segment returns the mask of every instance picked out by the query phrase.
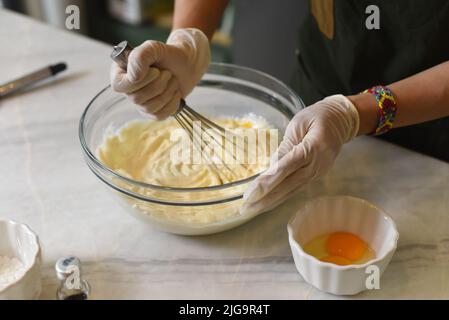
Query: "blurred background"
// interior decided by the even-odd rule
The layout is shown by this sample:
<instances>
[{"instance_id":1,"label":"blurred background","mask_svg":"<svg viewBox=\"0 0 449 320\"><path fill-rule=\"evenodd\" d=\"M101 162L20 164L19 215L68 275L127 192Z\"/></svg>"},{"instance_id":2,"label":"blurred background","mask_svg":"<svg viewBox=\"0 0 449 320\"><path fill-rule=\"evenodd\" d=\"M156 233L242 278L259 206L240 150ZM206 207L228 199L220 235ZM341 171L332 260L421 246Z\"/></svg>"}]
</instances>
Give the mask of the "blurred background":
<instances>
[{"instance_id":1,"label":"blurred background","mask_svg":"<svg viewBox=\"0 0 449 320\"><path fill-rule=\"evenodd\" d=\"M297 38L297 30L308 9L308 0L292 0L231 0L221 23L220 29L216 33L212 41L212 53L214 61L228 62L251 67L264 71L278 78L288 84L296 66L295 53ZM148 39L165 41L170 31L172 22L174 0L15 0L0 0L0 5L11 10L25 14L49 24L65 29L66 7L70 5L76 5L80 8L81 28L78 32L97 40L113 44L126 39L135 46Z\"/></svg>"}]
</instances>

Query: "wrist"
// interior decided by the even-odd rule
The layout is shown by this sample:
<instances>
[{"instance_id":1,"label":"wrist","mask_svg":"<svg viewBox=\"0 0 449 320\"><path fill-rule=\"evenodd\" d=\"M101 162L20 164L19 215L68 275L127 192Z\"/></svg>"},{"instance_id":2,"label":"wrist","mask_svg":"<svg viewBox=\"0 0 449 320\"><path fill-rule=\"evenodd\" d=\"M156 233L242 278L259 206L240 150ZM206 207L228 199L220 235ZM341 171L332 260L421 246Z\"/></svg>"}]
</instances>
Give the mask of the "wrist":
<instances>
[{"instance_id":1,"label":"wrist","mask_svg":"<svg viewBox=\"0 0 449 320\"><path fill-rule=\"evenodd\" d=\"M378 123L379 117L379 113L377 105L377 101L373 95L369 93L364 93L356 95L347 96L357 110L359 115L360 122L359 123L359 129L357 135L364 135L372 133L376 128Z\"/></svg>"},{"instance_id":2,"label":"wrist","mask_svg":"<svg viewBox=\"0 0 449 320\"><path fill-rule=\"evenodd\" d=\"M210 48L208 39L201 30L193 28L183 28L172 31L167 40L166 43L173 48L172 52L177 51L177 58L166 62L171 65L174 74L178 79L183 97L187 96L193 89L196 84L207 70L209 66L211 58Z\"/></svg>"},{"instance_id":3,"label":"wrist","mask_svg":"<svg viewBox=\"0 0 449 320\"><path fill-rule=\"evenodd\" d=\"M359 130L360 118L357 110L351 100L340 94L329 96L322 100L327 111L326 112L330 111L334 115L333 120L334 124L338 129L341 144L347 143L357 136Z\"/></svg>"}]
</instances>

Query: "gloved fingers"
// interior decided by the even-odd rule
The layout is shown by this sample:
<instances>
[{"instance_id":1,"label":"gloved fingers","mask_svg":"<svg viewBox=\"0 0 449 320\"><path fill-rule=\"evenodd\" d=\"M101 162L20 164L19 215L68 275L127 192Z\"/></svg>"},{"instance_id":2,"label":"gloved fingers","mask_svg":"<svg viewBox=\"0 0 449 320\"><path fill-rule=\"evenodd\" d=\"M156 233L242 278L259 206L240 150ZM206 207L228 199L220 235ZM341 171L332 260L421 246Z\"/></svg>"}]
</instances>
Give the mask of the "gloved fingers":
<instances>
[{"instance_id":1,"label":"gloved fingers","mask_svg":"<svg viewBox=\"0 0 449 320\"><path fill-rule=\"evenodd\" d=\"M155 114L162 110L164 107L173 97L178 88L177 82L175 78L172 78L169 82L164 92L161 94L149 100L143 104L142 105L145 109L147 113L154 114Z\"/></svg>"},{"instance_id":2,"label":"gloved fingers","mask_svg":"<svg viewBox=\"0 0 449 320\"><path fill-rule=\"evenodd\" d=\"M127 95L129 99L131 99L135 104L140 105L144 105L152 99L156 97L166 91L170 80L173 78L171 73L166 70L161 70L158 77L143 87L136 91L132 93Z\"/></svg>"},{"instance_id":3,"label":"gloved fingers","mask_svg":"<svg viewBox=\"0 0 449 320\"><path fill-rule=\"evenodd\" d=\"M293 194L297 191L303 188L314 179L315 175L313 168L310 165L305 167L300 168L287 177L280 183L270 192L255 202L249 203L244 203L245 211L251 212L263 210L268 211L277 206L289 198Z\"/></svg>"},{"instance_id":4,"label":"gloved fingers","mask_svg":"<svg viewBox=\"0 0 449 320\"><path fill-rule=\"evenodd\" d=\"M127 68L128 78L131 83L138 83L144 78L148 68L158 63L160 59L164 56L165 50L166 45L157 41L149 40L144 42L140 45L132 50L128 58L128 64Z\"/></svg>"},{"instance_id":5,"label":"gloved fingers","mask_svg":"<svg viewBox=\"0 0 449 320\"><path fill-rule=\"evenodd\" d=\"M134 83L129 81L128 76L125 70L121 69L116 63L112 63L111 67L110 76L110 80L112 88L114 91L122 93L132 93L146 86L154 80L159 77L160 71L156 68L148 68L146 74L142 80L142 81Z\"/></svg>"},{"instance_id":6,"label":"gloved fingers","mask_svg":"<svg viewBox=\"0 0 449 320\"><path fill-rule=\"evenodd\" d=\"M151 114L151 118L155 120L163 120L176 113L179 107L182 96L180 91L175 91L175 92L172 97L164 107L159 111L153 114Z\"/></svg>"},{"instance_id":7,"label":"gloved fingers","mask_svg":"<svg viewBox=\"0 0 449 320\"><path fill-rule=\"evenodd\" d=\"M239 210L240 214L245 215L251 215L251 216L260 214L272 210L283 203L283 199L279 199L278 201L268 204L264 202L258 202L249 204L245 203L241 206Z\"/></svg>"},{"instance_id":8,"label":"gloved fingers","mask_svg":"<svg viewBox=\"0 0 449 320\"><path fill-rule=\"evenodd\" d=\"M292 150L295 145L292 141L288 136L284 136L282 141L275 153L272 155L271 160L272 162L270 163L273 163L280 160L282 158L291 150ZM299 141L295 144L299 144L301 142Z\"/></svg>"},{"instance_id":9,"label":"gloved fingers","mask_svg":"<svg viewBox=\"0 0 449 320\"><path fill-rule=\"evenodd\" d=\"M310 161L308 158L309 153L304 143L300 143L300 144L293 146L293 148L278 161L273 163L268 170L258 177L247 189L244 194L244 200L248 203L253 203L261 199L275 188L288 176L300 168L307 166Z\"/></svg>"}]
</instances>

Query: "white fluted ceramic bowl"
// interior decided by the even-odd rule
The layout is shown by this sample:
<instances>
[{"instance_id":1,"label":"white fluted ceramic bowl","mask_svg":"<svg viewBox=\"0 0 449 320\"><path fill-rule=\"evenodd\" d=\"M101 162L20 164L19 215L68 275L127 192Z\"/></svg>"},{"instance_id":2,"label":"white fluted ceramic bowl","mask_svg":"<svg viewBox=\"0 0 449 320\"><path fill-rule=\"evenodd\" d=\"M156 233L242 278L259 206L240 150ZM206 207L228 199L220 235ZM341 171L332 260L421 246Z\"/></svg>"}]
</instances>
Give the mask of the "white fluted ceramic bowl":
<instances>
[{"instance_id":1,"label":"white fluted ceramic bowl","mask_svg":"<svg viewBox=\"0 0 449 320\"><path fill-rule=\"evenodd\" d=\"M0 290L0 300L24 300L37 299L41 292L41 252L38 237L28 226L9 220L0 220L0 256L14 257L20 260L25 267L21 275L17 280Z\"/></svg>"},{"instance_id":2,"label":"white fluted ceramic bowl","mask_svg":"<svg viewBox=\"0 0 449 320\"><path fill-rule=\"evenodd\" d=\"M314 199L308 202L292 217L288 224L289 241L297 270L308 283L323 291L338 295L353 295L368 289L367 278L374 274L372 266L376 266L380 278L389 263L396 249L399 236L395 223L385 212L365 200L347 196L333 196ZM334 264L323 262L304 252L302 246L317 236L339 231L351 232L365 240L376 253L376 258L364 264L358 265L339 266Z\"/></svg>"}]
</instances>

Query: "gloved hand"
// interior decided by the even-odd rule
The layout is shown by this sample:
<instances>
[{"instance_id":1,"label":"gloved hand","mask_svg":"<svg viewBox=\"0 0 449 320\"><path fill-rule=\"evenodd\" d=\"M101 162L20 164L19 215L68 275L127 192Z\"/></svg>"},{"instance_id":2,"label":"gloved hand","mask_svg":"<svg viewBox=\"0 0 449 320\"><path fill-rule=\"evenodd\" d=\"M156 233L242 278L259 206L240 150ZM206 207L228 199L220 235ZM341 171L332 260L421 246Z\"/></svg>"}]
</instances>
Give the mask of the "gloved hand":
<instances>
[{"instance_id":1,"label":"gloved hand","mask_svg":"<svg viewBox=\"0 0 449 320\"><path fill-rule=\"evenodd\" d=\"M172 32L165 43L149 40L132 50L128 58L127 72L120 68L116 63L112 63L110 76L112 89L117 92L125 93L135 104L141 106L141 110L149 114L152 119L162 120L175 113L179 107L180 99L187 96L193 89L207 69L210 62L210 51L208 39L199 29L178 29Z\"/></svg>"},{"instance_id":2,"label":"gloved hand","mask_svg":"<svg viewBox=\"0 0 449 320\"><path fill-rule=\"evenodd\" d=\"M271 210L283 202L300 189L305 187L309 183L327 172L333 164L343 144L349 141L357 135L359 127L359 117L357 109L344 95L333 95L304 109L296 114L287 127L283 140L275 154L272 163L266 172L253 181L244 194L244 202L240 210L241 214L255 214Z\"/></svg>"}]
</instances>

